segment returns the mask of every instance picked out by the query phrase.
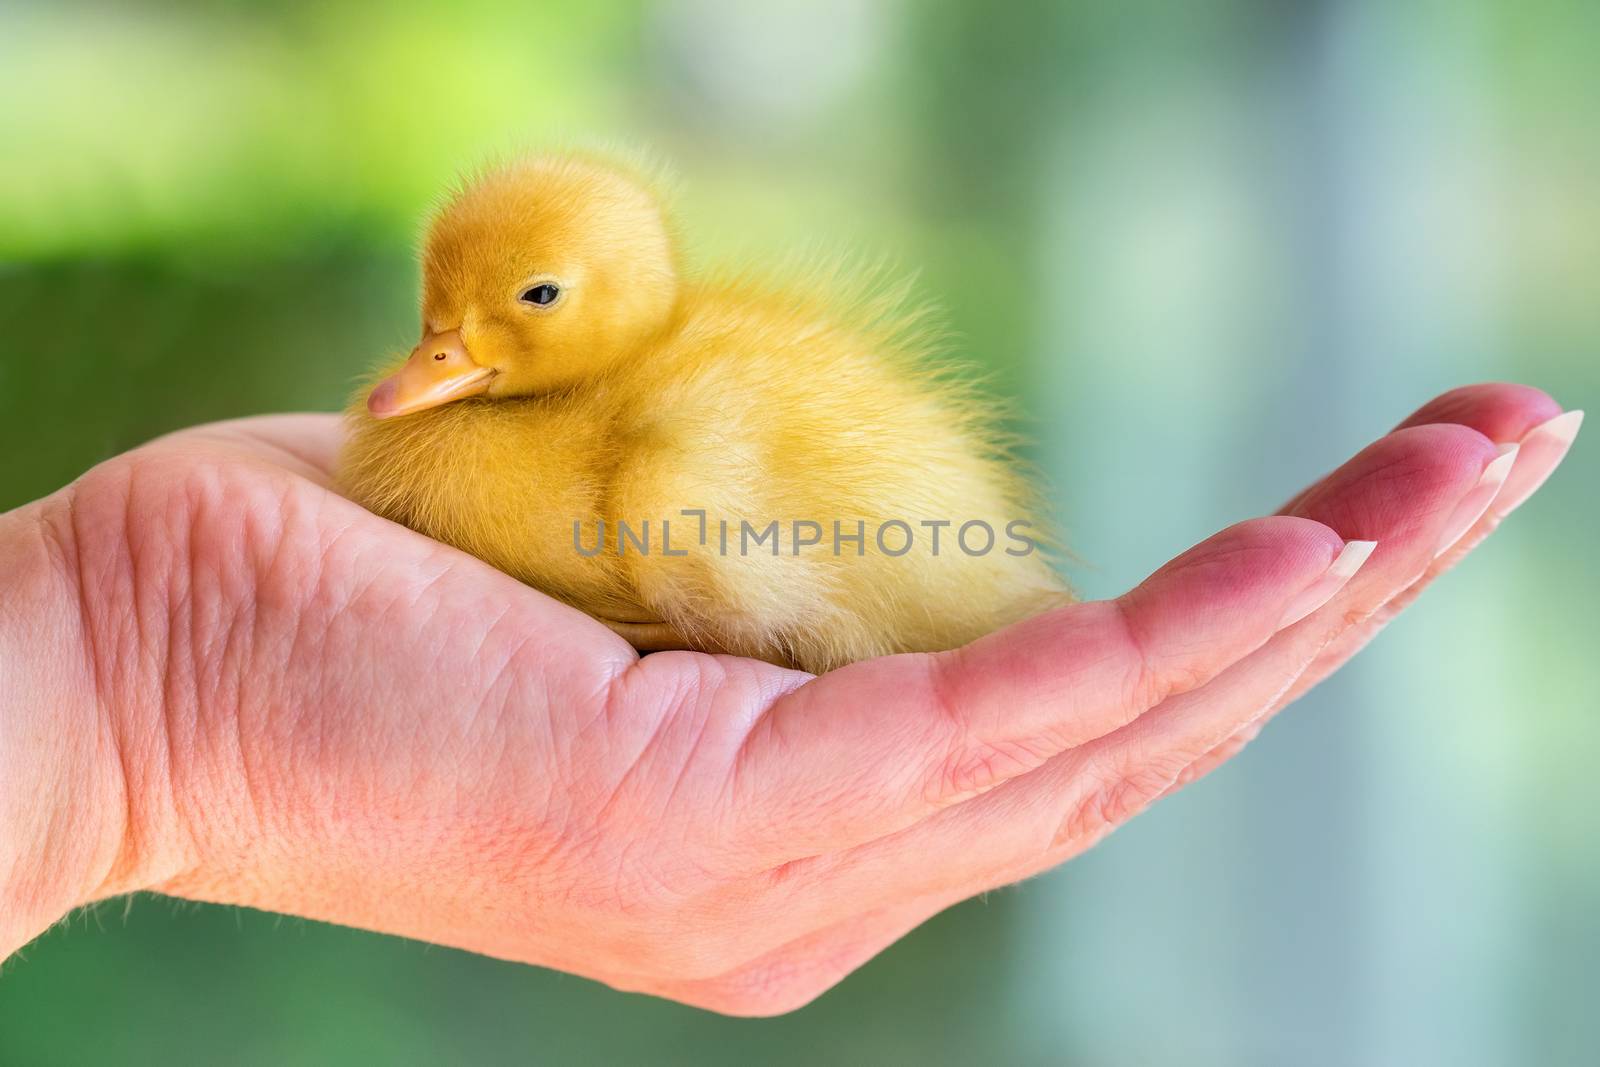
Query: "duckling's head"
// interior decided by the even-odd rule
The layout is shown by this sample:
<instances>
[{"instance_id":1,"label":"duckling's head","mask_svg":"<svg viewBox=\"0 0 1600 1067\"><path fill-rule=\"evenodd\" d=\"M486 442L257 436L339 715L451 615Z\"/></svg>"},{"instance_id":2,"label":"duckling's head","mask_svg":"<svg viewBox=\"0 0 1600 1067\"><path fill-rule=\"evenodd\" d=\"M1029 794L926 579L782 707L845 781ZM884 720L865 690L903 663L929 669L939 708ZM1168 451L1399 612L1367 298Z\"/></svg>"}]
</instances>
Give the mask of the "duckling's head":
<instances>
[{"instance_id":1,"label":"duckling's head","mask_svg":"<svg viewBox=\"0 0 1600 1067\"><path fill-rule=\"evenodd\" d=\"M422 339L401 369L378 384L368 396L368 410L377 419L404 415L467 397L507 398L538 395L576 386L621 364L670 320L679 289L673 242L659 199L644 181L616 167L584 158L534 157L488 171L464 184L439 210L428 231L422 257Z\"/></svg>"}]
</instances>

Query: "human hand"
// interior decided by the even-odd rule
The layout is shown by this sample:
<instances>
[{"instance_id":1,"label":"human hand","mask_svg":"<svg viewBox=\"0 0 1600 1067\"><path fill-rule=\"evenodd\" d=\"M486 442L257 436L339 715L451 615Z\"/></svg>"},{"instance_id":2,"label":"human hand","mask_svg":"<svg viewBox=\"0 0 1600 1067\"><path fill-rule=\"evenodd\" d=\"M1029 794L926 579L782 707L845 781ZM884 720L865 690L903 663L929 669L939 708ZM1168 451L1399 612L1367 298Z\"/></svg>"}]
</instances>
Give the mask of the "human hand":
<instances>
[{"instance_id":1,"label":"human hand","mask_svg":"<svg viewBox=\"0 0 1600 1067\"><path fill-rule=\"evenodd\" d=\"M1346 660L1383 620L1464 553L1556 467L1577 427L1541 392L1497 384L1448 393L1294 500L1283 515L1238 524L1202 543L1117 600L1078 604L1032 619L949 654L892 656L814 678L759 662L675 651L641 658L605 627L465 555L366 513L330 488L340 429L332 416L278 416L186 430L104 463L56 495L0 518L0 566L13 582L0 612L0 663L11 682L0 696L0 958L79 904L138 889L262 908L419 938L551 967L725 1012L765 1015L802 1005L939 909L1071 858L1158 797L1236 752L1272 711ZM1352 579L1328 575L1348 540L1376 540L1377 548ZM1497 464L1497 442L1523 445Z\"/></svg>"}]
</instances>

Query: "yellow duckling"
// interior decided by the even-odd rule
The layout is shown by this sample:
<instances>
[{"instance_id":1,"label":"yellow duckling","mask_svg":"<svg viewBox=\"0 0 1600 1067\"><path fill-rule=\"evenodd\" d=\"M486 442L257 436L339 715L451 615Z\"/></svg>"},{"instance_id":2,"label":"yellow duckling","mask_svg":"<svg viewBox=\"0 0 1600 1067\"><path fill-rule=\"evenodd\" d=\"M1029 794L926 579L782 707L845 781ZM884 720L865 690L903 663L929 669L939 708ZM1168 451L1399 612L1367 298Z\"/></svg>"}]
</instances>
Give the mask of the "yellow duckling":
<instances>
[{"instance_id":1,"label":"yellow duckling","mask_svg":"<svg viewBox=\"0 0 1600 1067\"><path fill-rule=\"evenodd\" d=\"M1002 442L990 403L927 360L934 338L897 288L880 292L833 269L813 268L778 284L747 276L692 276L681 267L664 207L647 179L627 168L582 156L543 156L497 168L465 183L436 214L422 253L422 339L405 360L354 399L342 479L354 497L376 512L460 548L605 622L641 649L689 648L751 656L816 672L882 653L950 648L1070 598L1042 551L1035 499Z\"/></svg>"}]
</instances>

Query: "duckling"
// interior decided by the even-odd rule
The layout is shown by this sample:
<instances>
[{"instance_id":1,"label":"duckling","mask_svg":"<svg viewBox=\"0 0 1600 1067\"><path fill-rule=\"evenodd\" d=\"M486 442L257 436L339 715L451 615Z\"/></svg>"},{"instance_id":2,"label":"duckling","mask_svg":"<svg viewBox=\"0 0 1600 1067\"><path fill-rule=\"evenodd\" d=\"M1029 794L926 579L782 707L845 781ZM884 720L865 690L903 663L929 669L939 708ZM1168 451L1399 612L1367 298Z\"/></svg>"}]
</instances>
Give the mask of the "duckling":
<instances>
[{"instance_id":1,"label":"duckling","mask_svg":"<svg viewBox=\"0 0 1600 1067\"><path fill-rule=\"evenodd\" d=\"M1039 503L1011 452L994 403L933 358L942 340L900 285L824 263L770 278L752 272L690 273L655 182L638 168L594 157L565 154L528 157L467 179L435 212L422 249L421 341L356 393L347 412L350 431L340 473L347 491L370 510L459 548L601 620L643 651L678 648L745 655L815 673L884 653L948 649L1072 598L1051 564Z\"/></svg>"}]
</instances>

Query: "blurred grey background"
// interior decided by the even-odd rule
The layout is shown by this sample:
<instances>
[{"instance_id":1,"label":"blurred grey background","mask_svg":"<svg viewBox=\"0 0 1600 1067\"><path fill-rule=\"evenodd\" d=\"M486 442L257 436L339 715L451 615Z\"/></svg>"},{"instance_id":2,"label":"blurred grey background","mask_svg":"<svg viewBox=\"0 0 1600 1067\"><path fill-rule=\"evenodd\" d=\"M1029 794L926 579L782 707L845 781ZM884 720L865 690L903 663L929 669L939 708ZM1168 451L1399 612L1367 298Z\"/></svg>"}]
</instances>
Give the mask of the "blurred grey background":
<instances>
[{"instance_id":1,"label":"blurred grey background","mask_svg":"<svg viewBox=\"0 0 1600 1067\"><path fill-rule=\"evenodd\" d=\"M49 492L105 457L173 427L250 412L336 407L366 364L415 335L414 232L431 196L461 168L516 148L609 137L655 149L681 172L683 218L701 259L812 244L888 252L948 308L963 349L1023 403L1088 595L1114 594L1214 528L1273 507L1438 391L1474 379L1521 379L1592 410L1600 393L1600 9L1592 0L1249 0L1105 2L616 0L581 4L290 2L0 3L0 508ZM1343 673L1282 717L1242 757L1056 873L946 912L804 1011L773 1021L732 1021L543 971L317 924L142 896L73 917L0 974L0 1063L992 1062L1010 1064L1588 1064L1600 1060L1600 836L1595 447L1583 438L1548 488Z\"/></svg>"}]
</instances>

